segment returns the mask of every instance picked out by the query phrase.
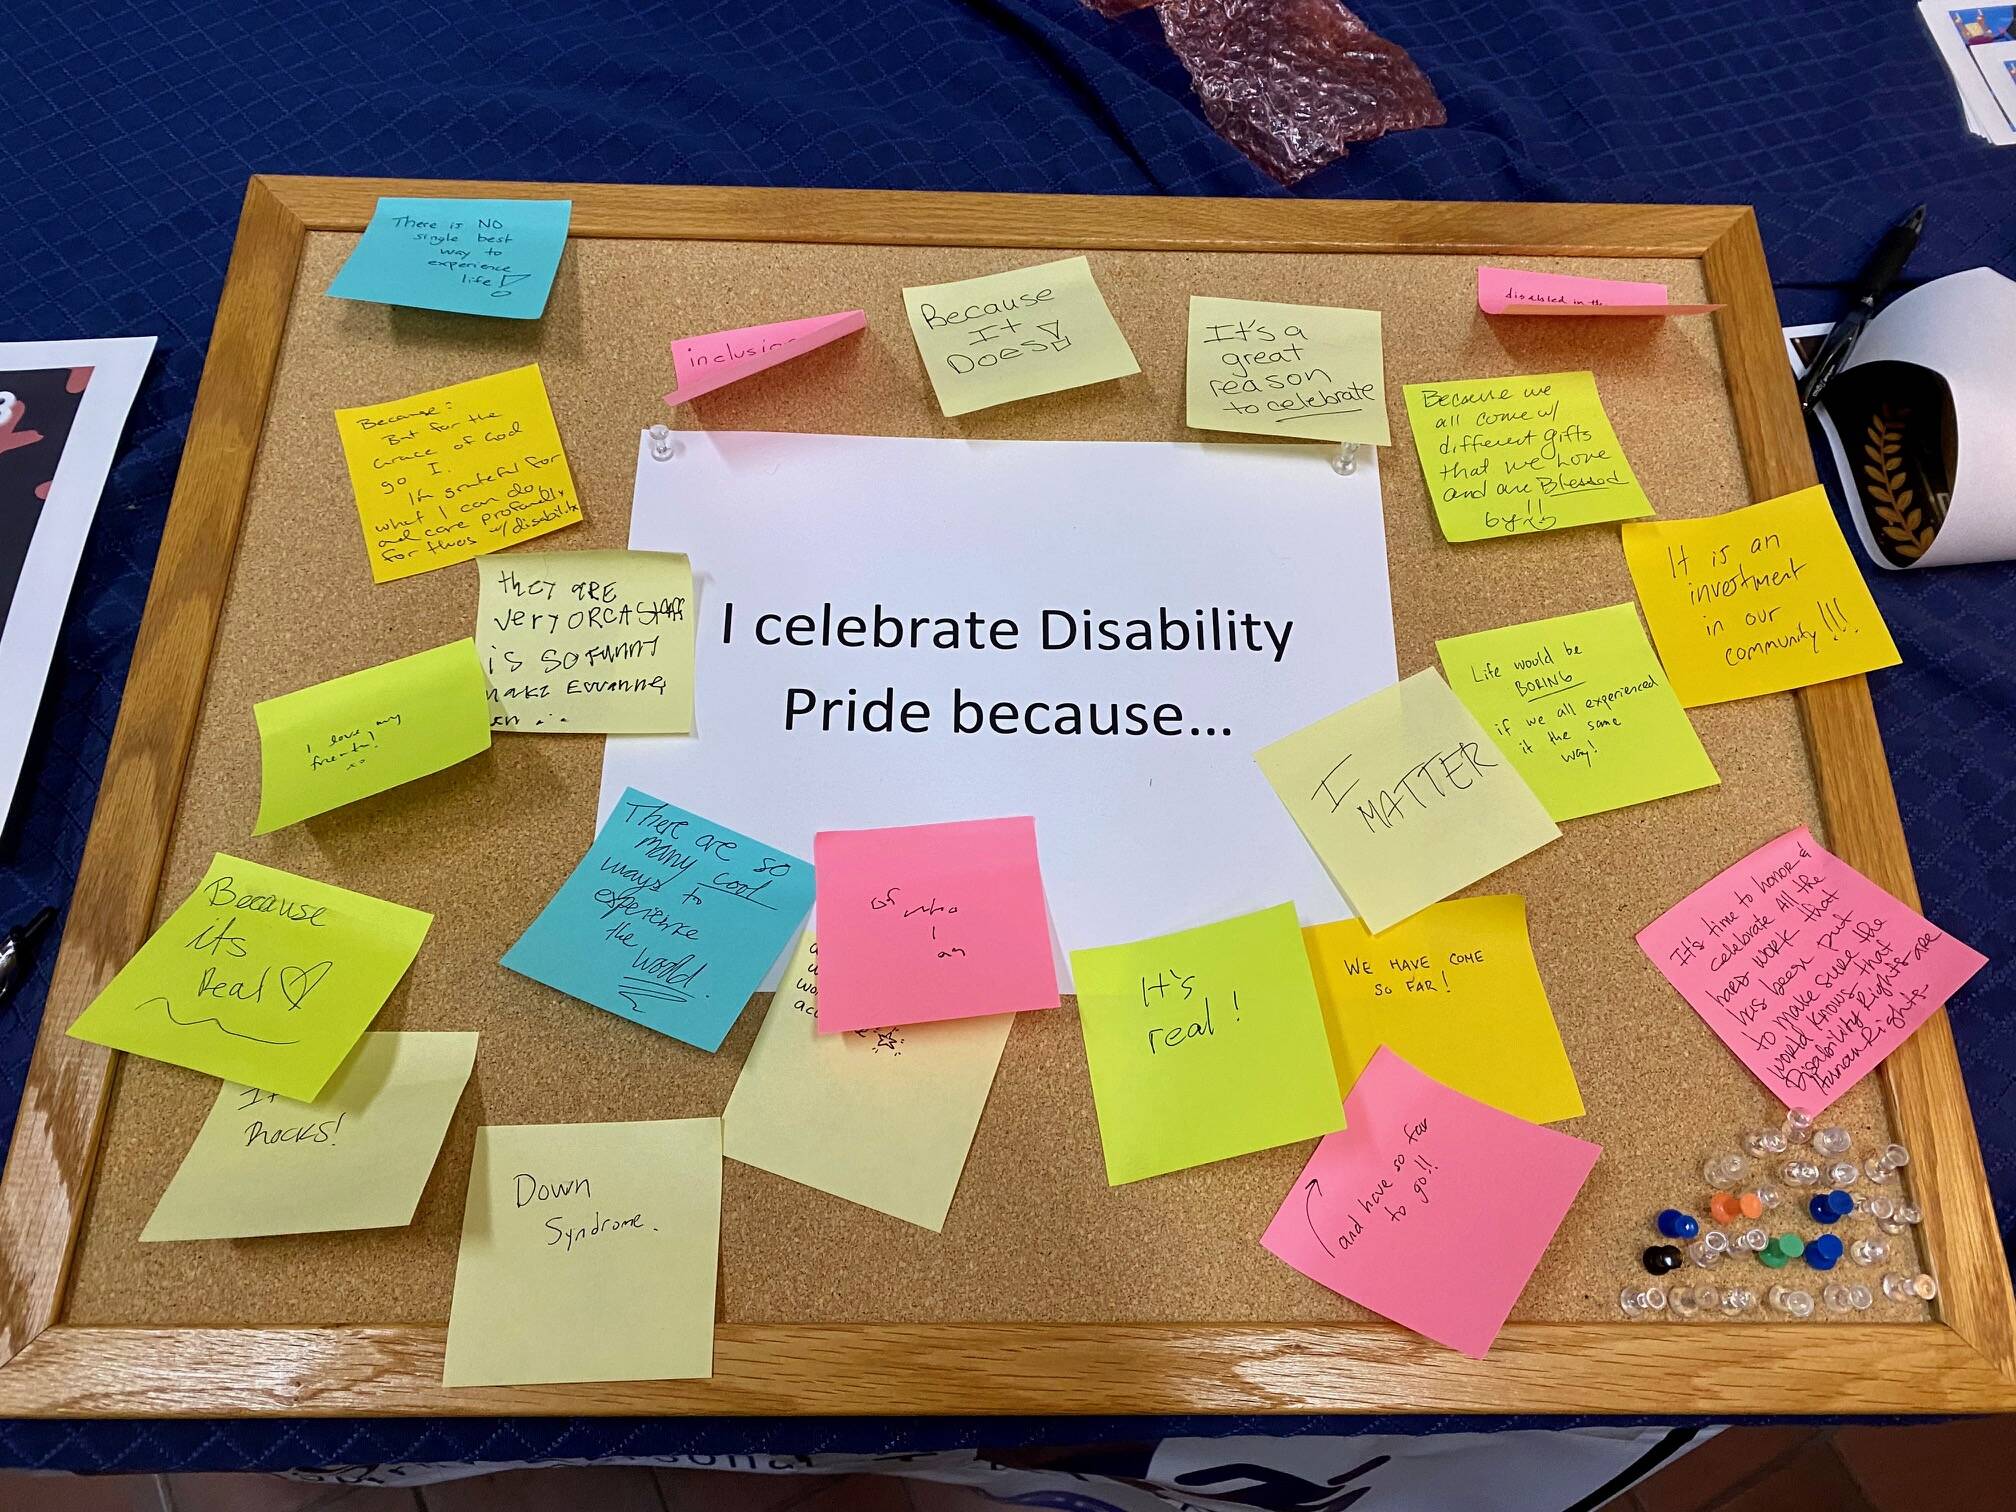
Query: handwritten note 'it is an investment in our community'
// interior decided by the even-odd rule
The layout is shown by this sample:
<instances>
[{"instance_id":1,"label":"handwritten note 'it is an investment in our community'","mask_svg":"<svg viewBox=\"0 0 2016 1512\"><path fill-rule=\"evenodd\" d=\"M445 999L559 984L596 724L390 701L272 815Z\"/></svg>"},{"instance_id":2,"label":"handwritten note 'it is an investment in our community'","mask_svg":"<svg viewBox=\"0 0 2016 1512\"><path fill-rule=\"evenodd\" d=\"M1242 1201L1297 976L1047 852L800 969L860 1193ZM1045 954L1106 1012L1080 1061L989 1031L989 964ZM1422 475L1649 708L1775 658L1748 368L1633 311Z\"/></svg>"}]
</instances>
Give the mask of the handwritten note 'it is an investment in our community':
<instances>
[{"instance_id":1,"label":"handwritten note 'it is an investment in our community'","mask_svg":"<svg viewBox=\"0 0 2016 1512\"><path fill-rule=\"evenodd\" d=\"M1378 311L1292 305L1194 296L1190 300L1186 419L1191 428L1383 445L1391 444L1384 383L1381 317Z\"/></svg>"},{"instance_id":2,"label":"handwritten note 'it is an investment in our community'","mask_svg":"<svg viewBox=\"0 0 2016 1512\"><path fill-rule=\"evenodd\" d=\"M534 320L542 315L566 240L571 218L571 201L413 198L381 197L360 241L327 290L331 297L450 312Z\"/></svg>"},{"instance_id":3,"label":"handwritten note 'it is an investment in our community'","mask_svg":"<svg viewBox=\"0 0 2016 1512\"><path fill-rule=\"evenodd\" d=\"M1704 884L1637 934L1639 946L1723 1042L1789 1107L1820 1113L1870 1072L1985 963L1985 957L1937 928L1825 848L1803 827L1770 842Z\"/></svg>"}]
</instances>

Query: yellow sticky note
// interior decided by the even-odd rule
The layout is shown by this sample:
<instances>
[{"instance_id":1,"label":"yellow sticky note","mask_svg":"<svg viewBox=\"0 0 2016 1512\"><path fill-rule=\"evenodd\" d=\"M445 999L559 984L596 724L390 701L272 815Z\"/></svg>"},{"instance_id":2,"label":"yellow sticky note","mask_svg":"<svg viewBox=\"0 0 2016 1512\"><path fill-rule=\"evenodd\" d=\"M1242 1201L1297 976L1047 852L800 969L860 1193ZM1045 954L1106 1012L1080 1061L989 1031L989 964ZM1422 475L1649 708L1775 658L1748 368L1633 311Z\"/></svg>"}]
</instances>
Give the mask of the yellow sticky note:
<instances>
[{"instance_id":1,"label":"yellow sticky note","mask_svg":"<svg viewBox=\"0 0 2016 1512\"><path fill-rule=\"evenodd\" d=\"M253 707L261 744L261 801L253 833L264 834L446 768L489 748L492 739L483 670L473 639L465 639L261 702Z\"/></svg>"},{"instance_id":2,"label":"yellow sticky note","mask_svg":"<svg viewBox=\"0 0 2016 1512\"><path fill-rule=\"evenodd\" d=\"M1319 1005L1293 905L1284 904L1212 924L1134 943L1072 952L1071 961L1109 1184L1115 1185L1324 1135L1344 1125Z\"/></svg>"},{"instance_id":3,"label":"yellow sticky note","mask_svg":"<svg viewBox=\"0 0 2016 1512\"><path fill-rule=\"evenodd\" d=\"M580 521L580 505L538 366L534 364L393 401L335 412L374 580L383 583L460 562Z\"/></svg>"},{"instance_id":4,"label":"yellow sticky note","mask_svg":"<svg viewBox=\"0 0 2016 1512\"><path fill-rule=\"evenodd\" d=\"M454 1386L707 1378L711 1374L721 1199L721 1123L717 1118L628 1123L487 1126L477 1131L448 1326L443 1385Z\"/></svg>"},{"instance_id":5,"label":"yellow sticky note","mask_svg":"<svg viewBox=\"0 0 2016 1512\"><path fill-rule=\"evenodd\" d=\"M411 1222L474 1063L478 1037L474 1032L428 1033L367 1033L315 1101L302 1103L229 1080L140 1236L143 1242L217 1239L404 1226Z\"/></svg>"},{"instance_id":6,"label":"yellow sticky note","mask_svg":"<svg viewBox=\"0 0 2016 1512\"><path fill-rule=\"evenodd\" d=\"M1551 841L1561 833L1542 804L1432 667L1373 694L1259 751L1255 760L1359 918L1376 933Z\"/></svg>"},{"instance_id":7,"label":"yellow sticky note","mask_svg":"<svg viewBox=\"0 0 2016 1512\"><path fill-rule=\"evenodd\" d=\"M1405 385L1404 396L1419 459L1442 532L1453 543L1647 516L1653 512L1603 409L1592 373L1586 371Z\"/></svg>"},{"instance_id":8,"label":"yellow sticky note","mask_svg":"<svg viewBox=\"0 0 2016 1512\"><path fill-rule=\"evenodd\" d=\"M1714 785L1720 778L1660 666L1631 603L1440 640L1436 644L1449 685L1558 822Z\"/></svg>"},{"instance_id":9,"label":"yellow sticky note","mask_svg":"<svg viewBox=\"0 0 2016 1512\"><path fill-rule=\"evenodd\" d=\"M809 928L796 949L723 1114L724 1154L733 1159L936 1232L943 1227L1015 1016L1006 1015L821 1034L817 1028L817 946Z\"/></svg>"},{"instance_id":10,"label":"yellow sticky note","mask_svg":"<svg viewBox=\"0 0 2016 1512\"><path fill-rule=\"evenodd\" d=\"M695 637L693 580L688 557L679 553L605 550L555 553L516 553L479 561L478 636L493 728L558 733L689 733L692 725Z\"/></svg>"},{"instance_id":11,"label":"yellow sticky note","mask_svg":"<svg viewBox=\"0 0 2016 1512\"><path fill-rule=\"evenodd\" d=\"M1194 296L1190 299L1187 374L1187 424L1193 428L1380 445L1391 444L1384 389L1381 317L1377 311L1295 305Z\"/></svg>"},{"instance_id":12,"label":"yellow sticky note","mask_svg":"<svg viewBox=\"0 0 2016 1512\"><path fill-rule=\"evenodd\" d=\"M1087 259L1082 256L952 283L903 289L912 334L943 414L953 417L1003 403L1139 373L1139 366L1096 285Z\"/></svg>"},{"instance_id":13,"label":"yellow sticky note","mask_svg":"<svg viewBox=\"0 0 2016 1512\"><path fill-rule=\"evenodd\" d=\"M69 1027L73 1037L185 1067L302 1102L314 1102L412 962L433 919L424 912L219 853L197 887Z\"/></svg>"},{"instance_id":14,"label":"yellow sticky note","mask_svg":"<svg viewBox=\"0 0 2016 1512\"><path fill-rule=\"evenodd\" d=\"M1694 707L1801 687L1897 664L1901 659L1820 487L1816 486L1722 515L1622 527L1624 555L1661 658L1682 705Z\"/></svg>"},{"instance_id":15,"label":"yellow sticky note","mask_svg":"<svg viewBox=\"0 0 2016 1512\"><path fill-rule=\"evenodd\" d=\"M1523 897L1494 895L1438 902L1375 937L1355 918L1309 927L1302 932L1329 1034L1340 1094L1346 1096L1382 1044L1437 1082L1522 1119L1542 1123L1581 1116L1585 1109L1532 953Z\"/></svg>"}]
</instances>

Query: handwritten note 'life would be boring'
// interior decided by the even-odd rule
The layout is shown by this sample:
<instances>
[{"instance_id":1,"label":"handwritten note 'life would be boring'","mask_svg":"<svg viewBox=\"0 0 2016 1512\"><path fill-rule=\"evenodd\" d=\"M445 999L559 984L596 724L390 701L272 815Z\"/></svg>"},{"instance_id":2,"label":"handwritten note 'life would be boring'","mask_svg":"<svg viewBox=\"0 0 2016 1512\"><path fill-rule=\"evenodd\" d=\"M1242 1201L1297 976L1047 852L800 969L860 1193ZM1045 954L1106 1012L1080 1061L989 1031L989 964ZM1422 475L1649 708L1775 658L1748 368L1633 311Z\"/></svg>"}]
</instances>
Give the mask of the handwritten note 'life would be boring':
<instances>
[{"instance_id":1,"label":"handwritten note 'life would be boring'","mask_svg":"<svg viewBox=\"0 0 2016 1512\"><path fill-rule=\"evenodd\" d=\"M1803 826L1765 845L1715 877L1637 934L1647 956L1740 1060L1788 1106L1818 1114L1868 1074L1987 961L1822 847Z\"/></svg>"}]
</instances>

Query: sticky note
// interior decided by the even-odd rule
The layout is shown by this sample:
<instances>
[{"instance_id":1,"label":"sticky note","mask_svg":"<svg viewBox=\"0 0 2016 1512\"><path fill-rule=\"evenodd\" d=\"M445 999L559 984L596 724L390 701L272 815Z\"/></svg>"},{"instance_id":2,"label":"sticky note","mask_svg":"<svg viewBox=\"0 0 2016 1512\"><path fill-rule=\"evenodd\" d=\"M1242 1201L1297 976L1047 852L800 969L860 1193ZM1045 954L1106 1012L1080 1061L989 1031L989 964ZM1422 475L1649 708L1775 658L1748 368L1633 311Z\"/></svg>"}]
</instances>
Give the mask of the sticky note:
<instances>
[{"instance_id":1,"label":"sticky note","mask_svg":"<svg viewBox=\"0 0 2016 1512\"><path fill-rule=\"evenodd\" d=\"M800 858L632 788L619 799L586 854L552 899L500 961L507 968L682 1042L713 1053L796 932L813 902L813 868Z\"/></svg>"},{"instance_id":2,"label":"sticky note","mask_svg":"<svg viewBox=\"0 0 2016 1512\"><path fill-rule=\"evenodd\" d=\"M143 1242L221 1239L403 1226L411 1222L473 1067L479 1038L475 1033L364 1033L354 1051L313 1102L299 1102L229 1080L139 1237Z\"/></svg>"},{"instance_id":3,"label":"sticky note","mask_svg":"<svg viewBox=\"0 0 2016 1512\"><path fill-rule=\"evenodd\" d=\"M1405 385L1405 403L1429 495L1445 538L1457 543L1650 515L1653 511L1603 410L1592 374L1586 371Z\"/></svg>"},{"instance_id":4,"label":"sticky note","mask_svg":"<svg viewBox=\"0 0 2016 1512\"><path fill-rule=\"evenodd\" d=\"M477 1130L448 1325L443 1385L454 1386L707 1378L711 1373L721 1205L721 1124L712 1118L628 1123L487 1126Z\"/></svg>"},{"instance_id":5,"label":"sticky note","mask_svg":"<svg viewBox=\"0 0 2016 1512\"><path fill-rule=\"evenodd\" d=\"M578 523L581 508L539 369L534 364L393 401L335 412L374 581L383 583L459 562Z\"/></svg>"},{"instance_id":6,"label":"sticky note","mask_svg":"<svg viewBox=\"0 0 2016 1512\"><path fill-rule=\"evenodd\" d=\"M676 390L663 396L669 405L687 402L866 328L865 311L854 310L676 339L671 344Z\"/></svg>"},{"instance_id":7,"label":"sticky note","mask_svg":"<svg viewBox=\"0 0 2016 1512\"><path fill-rule=\"evenodd\" d=\"M433 773L487 750L492 741L482 666L473 640L465 639L256 703L253 711L261 743L261 796L253 833L264 834Z\"/></svg>"},{"instance_id":8,"label":"sticky note","mask_svg":"<svg viewBox=\"0 0 2016 1512\"><path fill-rule=\"evenodd\" d=\"M823 969L817 1022L824 1033L1057 1007L1060 1000L1032 817L1013 817L814 834L814 858L819 880L816 914Z\"/></svg>"},{"instance_id":9,"label":"sticky note","mask_svg":"<svg viewBox=\"0 0 2016 1512\"><path fill-rule=\"evenodd\" d=\"M1432 667L1383 689L1264 748L1255 757L1264 774L1359 918L1376 933L1560 836L1540 801Z\"/></svg>"},{"instance_id":10,"label":"sticky note","mask_svg":"<svg viewBox=\"0 0 2016 1512\"><path fill-rule=\"evenodd\" d=\"M1519 1118L1541 1123L1582 1116L1585 1109L1532 953L1524 899L1508 894L1438 902L1374 937L1357 918L1306 927L1303 936L1324 1016L1341 1096L1346 1096L1382 1045L1454 1090Z\"/></svg>"},{"instance_id":11,"label":"sticky note","mask_svg":"<svg viewBox=\"0 0 2016 1512\"><path fill-rule=\"evenodd\" d=\"M530 320L542 316L568 233L572 202L564 200L508 200L381 197L361 239L326 292L332 297L442 311Z\"/></svg>"},{"instance_id":12,"label":"sticky note","mask_svg":"<svg viewBox=\"0 0 2016 1512\"><path fill-rule=\"evenodd\" d=\"M1472 1359L1484 1357L1602 1151L1599 1146L1511 1116L1428 1078L1390 1049L1381 1049L1365 1068L1346 1103L1346 1128L1321 1142L1262 1237L1268 1251L1326 1288Z\"/></svg>"},{"instance_id":13,"label":"sticky note","mask_svg":"<svg viewBox=\"0 0 2016 1512\"><path fill-rule=\"evenodd\" d=\"M1384 382L1381 317L1378 311L1284 304L1193 296L1190 301L1187 373L1187 423L1191 428L1390 445Z\"/></svg>"},{"instance_id":14,"label":"sticky note","mask_svg":"<svg viewBox=\"0 0 2016 1512\"><path fill-rule=\"evenodd\" d=\"M1824 490L1817 486L1721 515L1622 527L1625 558L1665 669L1683 706L1693 707L1801 687L1897 664L1901 659L1828 505Z\"/></svg>"},{"instance_id":15,"label":"sticky note","mask_svg":"<svg viewBox=\"0 0 2016 1512\"><path fill-rule=\"evenodd\" d=\"M1012 401L1139 373L1138 364L1096 286L1088 260L1081 256L952 283L903 289L912 334L942 412L949 418Z\"/></svg>"},{"instance_id":16,"label":"sticky note","mask_svg":"<svg viewBox=\"0 0 2016 1512\"><path fill-rule=\"evenodd\" d=\"M1286 904L1144 941L1072 952L1071 962L1109 1185L1121 1184L1315 1137L1341 1127L1342 1114L1323 1021L1293 905Z\"/></svg>"},{"instance_id":17,"label":"sticky note","mask_svg":"<svg viewBox=\"0 0 2016 1512\"><path fill-rule=\"evenodd\" d=\"M73 1037L206 1073L301 1102L314 1102L412 962L433 919L424 912L218 853L200 883L69 1027Z\"/></svg>"},{"instance_id":18,"label":"sticky note","mask_svg":"<svg viewBox=\"0 0 2016 1512\"><path fill-rule=\"evenodd\" d=\"M818 958L814 932L806 930L770 1006L722 1116L725 1156L938 1233L942 1230L1015 1017L1008 1015L822 1034L818 1028Z\"/></svg>"},{"instance_id":19,"label":"sticky note","mask_svg":"<svg viewBox=\"0 0 2016 1512\"><path fill-rule=\"evenodd\" d=\"M1557 822L1716 785L1720 778L1659 664L1631 603L1439 640L1436 647L1451 688Z\"/></svg>"},{"instance_id":20,"label":"sticky note","mask_svg":"<svg viewBox=\"0 0 2016 1512\"><path fill-rule=\"evenodd\" d=\"M1986 958L1938 928L1818 843L1803 826L1762 846L1707 882L1638 933L1639 946L1723 1042L1788 1107L1819 1114L1868 1074L1984 965Z\"/></svg>"},{"instance_id":21,"label":"sticky note","mask_svg":"<svg viewBox=\"0 0 2016 1512\"><path fill-rule=\"evenodd\" d=\"M1706 313L1722 308L1719 304L1674 304L1664 283L1617 280L1487 266L1478 267L1478 308L1487 315L1599 317L1660 317Z\"/></svg>"},{"instance_id":22,"label":"sticky note","mask_svg":"<svg viewBox=\"0 0 2016 1512\"><path fill-rule=\"evenodd\" d=\"M518 552L479 560L478 642L487 689L489 725L498 730L558 733L688 733L692 727L696 613L691 566L684 553L603 550L548 553Z\"/></svg>"}]
</instances>

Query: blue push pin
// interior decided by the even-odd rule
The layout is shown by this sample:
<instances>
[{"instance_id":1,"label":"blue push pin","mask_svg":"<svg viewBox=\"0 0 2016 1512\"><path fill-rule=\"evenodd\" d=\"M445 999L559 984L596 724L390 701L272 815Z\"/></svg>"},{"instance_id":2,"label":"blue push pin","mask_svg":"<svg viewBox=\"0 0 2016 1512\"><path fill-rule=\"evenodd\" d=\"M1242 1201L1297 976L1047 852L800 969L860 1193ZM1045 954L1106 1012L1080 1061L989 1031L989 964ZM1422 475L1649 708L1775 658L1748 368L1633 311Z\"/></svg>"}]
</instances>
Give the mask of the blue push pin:
<instances>
[{"instance_id":1,"label":"blue push pin","mask_svg":"<svg viewBox=\"0 0 2016 1512\"><path fill-rule=\"evenodd\" d=\"M1656 1217L1656 1226L1659 1233L1668 1239L1689 1240L1699 1235L1699 1223L1694 1217L1679 1210L1669 1208L1661 1211Z\"/></svg>"},{"instance_id":2,"label":"blue push pin","mask_svg":"<svg viewBox=\"0 0 2016 1512\"><path fill-rule=\"evenodd\" d=\"M1854 1198L1848 1193L1839 1189L1816 1194L1809 1199L1809 1212L1815 1221L1825 1224L1832 1224L1852 1213L1854 1209Z\"/></svg>"},{"instance_id":3,"label":"blue push pin","mask_svg":"<svg viewBox=\"0 0 2016 1512\"><path fill-rule=\"evenodd\" d=\"M1811 1268L1822 1271L1832 1270L1841 1258L1844 1251L1843 1243L1837 1235L1829 1233L1817 1237L1806 1245L1802 1257Z\"/></svg>"}]
</instances>

